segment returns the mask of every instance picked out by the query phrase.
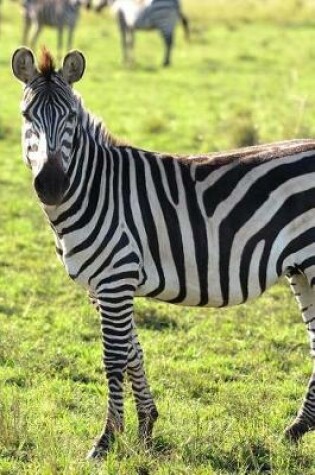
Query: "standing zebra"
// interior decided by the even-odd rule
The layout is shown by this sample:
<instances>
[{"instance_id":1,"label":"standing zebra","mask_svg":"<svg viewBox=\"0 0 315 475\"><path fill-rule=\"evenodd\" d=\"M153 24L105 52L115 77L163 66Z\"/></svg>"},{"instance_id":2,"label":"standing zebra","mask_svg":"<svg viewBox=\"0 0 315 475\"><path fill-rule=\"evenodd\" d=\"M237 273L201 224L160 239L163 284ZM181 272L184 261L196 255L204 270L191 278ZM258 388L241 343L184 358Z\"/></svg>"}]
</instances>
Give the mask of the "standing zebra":
<instances>
[{"instance_id":1,"label":"standing zebra","mask_svg":"<svg viewBox=\"0 0 315 475\"><path fill-rule=\"evenodd\" d=\"M165 44L165 52L163 66L169 66L171 61L171 52L173 44L174 32L178 20L180 20L184 28L186 39L189 37L189 27L187 18L183 13L180 4L180 0L101 0L96 8L99 12L106 6L113 5L113 9L117 16L121 36L123 52L123 58L125 63L131 63L131 54L134 44L134 34L135 30L158 30L161 34Z\"/></svg>"},{"instance_id":2,"label":"standing zebra","mask_svg":"<svg viewBox=\"0 0 315 475\"><path fill-rule=\"evenodd\" d=\"M82 0L24 0L23 6L24 12L24 26L22 43L27 45L29 40L31 45L34 49L39 35L44 26L49 26L57 29L58 34L57 39L57 45L58 55L61 56L63 45L63 31L66 27L68 30L68 39L67 46L69 50L72 47L73 35L79 16ZM30 40L29 37L32 26L34 27L34 31ZM86 0L85 4L87 8L90 6L90 0Z\"/></svg>"},{"instance_id":3,"label":"standing zebra","mask_svg":"<svg viewBox=\"0 0 315 475\"><path fill-rule=\"evenodd\" d=\"M121 145L84 107L80 99L72 90L71 85L83 76L86 61L80 52L74 51L65 55L62 70L56 71L51 55L44 50L37 68L33 52L21 47L13 55L12 66L15 76L25 84L22 106L23 123L22 140L24 159L32 171L35 189L55 236L57 252L70 277L87 289L100 314L105 367L108 384L108 413L103 431L89 457L99 457L108 451L116 431L123 431L123 382L126 372L131 382L139 420L139 437L146 443L150 442L153 426L158 414L145 375L142 352L137 336L133 313L133 296L146 296L177 304L220 307L241 303L258 296L282 276L287 276L299 305L310 336L311 351L315 356L315 140L296 140L237 150L233 152L199 157L174 157ZM315 428L315 376L313 374L303 404L296 418L286 431L288 439L297 440L306 432Z\"/></svg>"}]
</instances>

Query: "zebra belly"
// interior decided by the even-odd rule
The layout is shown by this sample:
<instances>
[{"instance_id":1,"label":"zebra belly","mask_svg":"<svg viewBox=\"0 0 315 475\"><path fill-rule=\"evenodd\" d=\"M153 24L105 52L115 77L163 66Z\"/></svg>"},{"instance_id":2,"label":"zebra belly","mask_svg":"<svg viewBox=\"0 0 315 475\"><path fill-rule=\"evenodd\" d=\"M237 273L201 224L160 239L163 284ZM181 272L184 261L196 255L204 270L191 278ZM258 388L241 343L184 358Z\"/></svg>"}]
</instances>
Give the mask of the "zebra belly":
<instances>
[{"instance_id":1,"label":"zebra belly","mask_svg":"<svg viewBox=\"0 0 315 475\"><path fill-rule=\"evenodd\" d=\"M237 305L256 298L260 296L264 291L260 285L258 272L251 273L251 280L248 286L248 293L245 299L241 282L238 278L238 283L234 280L232 285L229 288L228 300L225 301L222 290L219 285L220 281L218 272L209 272L208 277L209 286L206 299L202 299L200 284L199 279L194 279L190 278L188 273L185 289L180 289L179 280L174 277L174 271L168 274L166 269L165 274L165 284L163 290L157 291L157 283L156 276L152 275L152 279L150 279L150 272L147 276L146 282L137 289L136 296L143 297L152 297L165 302L188 306L194 306L217 307ZM266 282L266 288L270 287L277 281L279 277L275 271L268 278L268 282Z\"/></svg>"},{"instance_id":2,"label":"zebra belly","mask_svg":"<svg viewBox=\"0 0 315 475\"><path fill-rule=\"evenodd\" d=\"M208 233L208 248L200 252L201 256L208 256L208 259L198 260L197 250L201 244L194 244L193 233L186 233L186 241L183 247L190 252L184 252L184 261L180 266L170 249L164 241L163 252L160 263L155 261L149 253L146 254L143 264L145 278L143 284L137 289L137 295L153 297L167 302L191 306L201 306L220 307L228 305L236 305L257 297L278 280L280 274L276 266L277 257L281 251L288 236L280 236L273 250L266 273L265 283L261 279L261 267L265 245L265 241L261 240L251 254L248 268L244 271L245 264L242 245L244 236L235 239L235 245L231 247L229 260L222 255L222 245L220 241L220 236L209 224ZM291 262L286 261L285 265L289 267Z\"/></svg>"}]
</instances>

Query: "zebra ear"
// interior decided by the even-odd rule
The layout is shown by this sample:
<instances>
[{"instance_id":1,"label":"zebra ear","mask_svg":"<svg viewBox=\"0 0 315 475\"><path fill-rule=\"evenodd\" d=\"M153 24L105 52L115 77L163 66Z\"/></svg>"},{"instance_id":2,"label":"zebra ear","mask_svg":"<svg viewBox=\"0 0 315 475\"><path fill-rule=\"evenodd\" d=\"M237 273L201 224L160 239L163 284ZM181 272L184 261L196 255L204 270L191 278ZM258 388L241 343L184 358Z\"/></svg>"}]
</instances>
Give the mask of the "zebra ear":
<instances>
[{"instance_id":1,"label":"zebra ear","mask_svg":"<svg viewBox=\"0 0 315 475\"><path fill-rule=\"evenodd\" d=\"M22 82L27 83L32 79L37 72L37 70L35 66L35 62L33 52L29 49L25 47L19 47L14 53L12 57L12 69L15 76Z\"/></svg>"},{"instance_id":2,"label":"zebra ear","mask_svg":"<svg viewBox=\"0 0 315 475\"><path fill-rule=\"evenodd\" d=\"M69 84L79 81L83 75L85 68L86 63L83 54L79 51L75 50L68 53L65 57L63 61L63 65L61 71L62 75Z\"/></svg>"}]
</instances>

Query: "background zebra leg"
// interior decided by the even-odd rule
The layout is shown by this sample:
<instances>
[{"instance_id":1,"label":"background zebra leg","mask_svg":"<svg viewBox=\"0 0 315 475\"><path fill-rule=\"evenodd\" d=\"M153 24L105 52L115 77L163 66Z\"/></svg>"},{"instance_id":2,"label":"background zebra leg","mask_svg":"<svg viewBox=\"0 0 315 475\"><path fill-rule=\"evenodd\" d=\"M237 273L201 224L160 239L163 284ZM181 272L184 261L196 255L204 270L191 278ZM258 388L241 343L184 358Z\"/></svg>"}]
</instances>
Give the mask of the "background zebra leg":
<instances>
[{"instance_id":1,"label":"background zebra leg","mask_svg":"<svg viewBox=\"0 0 315 475\"><path fill-rule=\"evenodd\" d=\"M68 51L71 50L72 46L73 40L74 27L72 26L70 27L69 28L68 37L68 41L67 45Z\"/></svg>"},{"instance_id":2,"label":"background zebra leg","mask_svg":"<svg viewBox=\"0 0 315 475\"><path fill-rule=\"evenodd\" d=\"M171 52L173 44L173 32L166 32L162 31L161 33L165 43L165 53L163 65L165 67L169 66L171 63Z\"/></svg>"},{"instance_id":3,"label":"background zebra leg","mask_svg":"<svg viewBox=\"0 0 315 475\"><path fill-rule=\"evenodd\" d=\"M129 379L131 382L136 405L139 423L138 435L141 442L143 442L146 448L150 447L152 440L152 433L154 424L158 417L158 413L152 396L149 387L145 374L143 358L143 352L139 342L135 326L133 325L132 337L129 349L128 358L128 364L127 371Z\"/></svg>"},{"instance_id":4,"label":"background zebra leg","mask_svg":"<svg viewBox=\"0 0 315 475\"><path fill-rule=\"evenodd\" d=\"M120 32L122 48L123 56L123 60L124 64L130 64L131 62L131 54L130 50L133 48L134 42L134 34L133 32L128 26L123 12L119 11L118 14L118 21Z\"/></svg>"},{"instance_id":5,"label":"background zebra leg","mask_svg":"<svg viewBox=\"0 0 315 475\"><path fill-rule=\"evenodd\" d=\"M290 277L290 286L297 300L302 313L303 320L307 326L307 329L309 333L311 349L311 355L315 357L315 291L308 283L312 281L302 274L295 274ZM302 405L295 419L290 426L285 429L285 436L290 440L296 442L307 432L315 429L315 372L313 372L309 382L307 392Z\"/></svg>"},{"instance_id":6,"label":"background zebra leg","mask_svg":"<svg viewBox=\"0 0 315 475\"><path fill-rule=\"evenodd\" d=\"M124 428L123 399L123 386L124 374L127 368L128 354L129 346L131 338L133 305L129 300L121 299L110 306L106 307L106 299L102 299L98 298L98 304L100 309L101 321L101 328L104 356L105 371L108 383L108 403L106 423L100 436L93 448L88 455L88 459L102 457L108 452L115 438L115 432L122 432Z\"/></svg>"},{"instance_id":7,"label":"background zebra leg","mask_svg":"<svg viewBox=\"0 0 315 475\"><path fill-rule=\"evenodd\" d=\"M34 49L36 45L38 38L39 35L42 29L42 27L37 23L35 27L35 29L34 33L32 37L31 44L31 48Z\"/></svg>"},{"instance_id":8,"label":"background zebra leg","mask_svg":"<svg viewBox=\"0 0 315 475\"><path fill-rule=\"evenodd\" d=\"M58 29L57 40L57 48L58 60L61 60L62 55L63 39L63 28L61 25Z\"/></svg>"},{"instance_id":9,"label":"background zebra leg","mask_svg":"<svg viewBox=\"0 0 315 475\"><path fill-rule=\"evenodd\" d=\"M31 22L29 18L25 18L23 32L22 43L23 45L27 45L28 43L28 39L31 26Z\"/></svg>"},{"instance_id":10,"label":"background zebra leg","mask_svg":"<svg viewBox=\"0 0 315 475\"><path fill-rule=\"evenodd\" d=\"M131 65L132 64L134 63L134 54L133 56L134 50L135 37L134 30L132 29L128 29L126 38L127 42L126 47L126 58L127 64Z\"/></svg>"}]
</instances>

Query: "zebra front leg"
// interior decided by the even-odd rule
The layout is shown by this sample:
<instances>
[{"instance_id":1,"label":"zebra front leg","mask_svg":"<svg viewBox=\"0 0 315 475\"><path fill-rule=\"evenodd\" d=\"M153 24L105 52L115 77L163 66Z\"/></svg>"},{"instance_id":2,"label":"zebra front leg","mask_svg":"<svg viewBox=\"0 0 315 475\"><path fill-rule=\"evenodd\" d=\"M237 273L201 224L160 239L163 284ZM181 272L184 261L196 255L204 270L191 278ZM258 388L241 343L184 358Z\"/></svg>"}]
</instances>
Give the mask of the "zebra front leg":
<instances>
[{"instance_id":1,"label":"zebra front leg","mask_svg":"<svg viewBox=\"0 0 315 475\"><path fill-rule=\"evenodd\" d=\"M111 447L114 441L116 432L122 432L124 428L123 393L123 388L124 374L127 368L128 354L131 337L132 327L132 318L133 308L132 299L120 297L116 299L115 295L98 297L98 303L101 319L101 328L103 348L103 356L108 386L108 403L106 423L100 436L92 449L88 455L88 459L99 458L105 455Z\"/></svg>"},{"instance_id":2,"label":"zebra front leg","mask_svg":"<svg viewBox=\"0 0 315 475\"><path fill-rule=\"evenodd\" d=\"M129 348L127 373L132 385L132 388L135 400L139 424L138 432L139 440L143 443L146 448L149 448L152 442L152 434L154 424L158 417L158 412L152 396L150 390L145 373L143 359L143 352L138 339L135 324L133 323L132 337Z\"/></svg>"},{"instance_id":3,"label":"zebra front leg","mask_svg":"<svg viewBox=\"0 0 315 475\"><path fill-rule=\"evenodd\" d=\"M147 448L151 445L153 428L154 424L158 417L158 412L149 388L145 373L143 359L143 352L138 339L135 323L133 321L132 326L132 333L128 351L127 371L129 379L131 383L135 400L139 423L138 435L140 441L144 443L145 447ZM98 301L90 291L89 296L90 301L97 311L99 311Z\"/></svg>"},{"instance_id":4,"label":"zebra front leg","mask_svg":"<svg viewBox=\"0 0 315 475\"><path fill-rule=\"evenodd\" d=\"M302 313L303 320L306 325L309 333L311 349L311 355L315 357L315 292L309 283L313 280L308 278L303 274L294 274L289 278L291 288L297 300ZM307 392L302 405L294 421L285 429L285 437L291 441L296 442L307 432L315 429L315 372L313 372L309 382Z\"/></svg>"}]
</instances>

